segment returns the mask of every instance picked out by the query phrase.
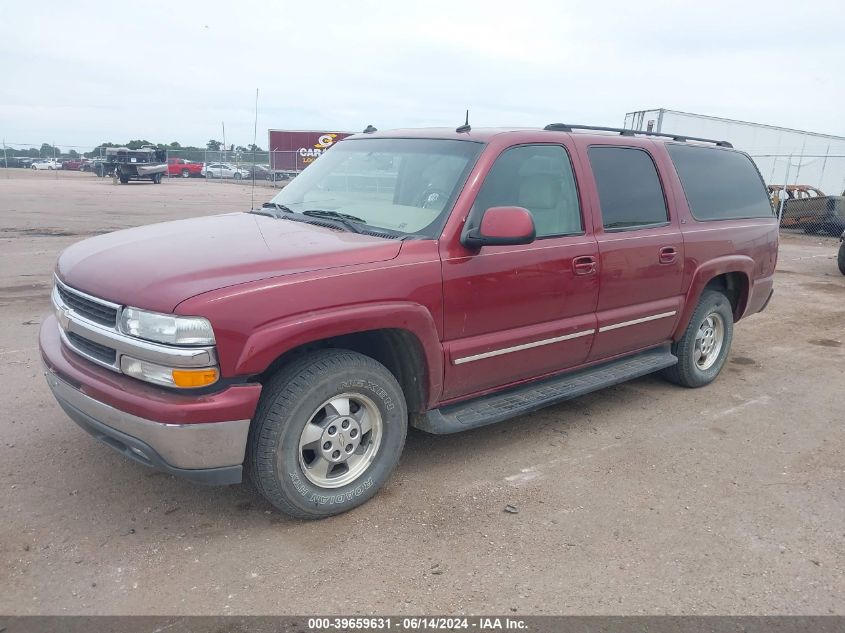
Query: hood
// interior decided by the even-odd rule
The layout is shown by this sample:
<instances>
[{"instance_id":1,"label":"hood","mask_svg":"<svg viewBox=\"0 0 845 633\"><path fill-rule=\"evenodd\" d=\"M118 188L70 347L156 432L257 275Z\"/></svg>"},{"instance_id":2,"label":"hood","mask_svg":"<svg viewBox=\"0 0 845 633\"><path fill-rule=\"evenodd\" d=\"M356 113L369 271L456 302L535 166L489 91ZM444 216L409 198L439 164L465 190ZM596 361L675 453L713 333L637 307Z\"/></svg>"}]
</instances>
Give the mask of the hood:
<instances>
[{"instance_id":1,"label":"hood","mask_svg":"<svg viewBox=\"0 0 845 633\"><path fill-rule=\"evenodd\" d=\"M201 293L237 284L290 274L384 261L396 258L401 247L401 241L340 231L303 223L246 213L235 213L156 224L120 231L91 238L72 245L61 254L57 264L57 274L67 284L86 293L120 304L168 313L184 300Z\"/></svg>"}]
</instances>

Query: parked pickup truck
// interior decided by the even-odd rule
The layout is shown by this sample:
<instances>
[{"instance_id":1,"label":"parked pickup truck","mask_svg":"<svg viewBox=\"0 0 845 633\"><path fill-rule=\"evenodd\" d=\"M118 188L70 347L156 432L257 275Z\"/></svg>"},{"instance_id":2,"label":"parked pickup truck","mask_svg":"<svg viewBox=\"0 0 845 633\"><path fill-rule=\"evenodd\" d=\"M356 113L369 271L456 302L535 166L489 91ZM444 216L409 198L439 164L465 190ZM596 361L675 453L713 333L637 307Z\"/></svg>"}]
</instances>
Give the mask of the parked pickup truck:
<instances>
[{"instance_id":1,"label":"parked pickup truck","mask_svg":"<svg viewBox=\"0 0 845 633\"><path fill-rule=\"evenodd\" d=\"M70 159L61 161L61 169L63 170L80 171L86 159L78 158Z\"/></svg>"},{"instance_id":2,"label":"parked pickup truck","mask_svg":"<svg viewBox=\"0 0 845 633\"><path fill-rule=\"evenodd\" d=\"M167 167L168 175L172 177L179 176L186 178L193 177L202 177L203 163L192 162L182 158L168 158L167 163Z\"/></svg>"},{"instance_id":3,"label":"parked pickup truck","mask_svg":"<svg viewBox=\"0 0 845 633\"><path fill-rule=\"evenodd\" d=\"M791 228L800 228L807 234L827 233L836 237L845 230L845 192L840 196L827 196L818 188L806 185L768 185L769 193L776 210L780 207L782 202L781 226Z\"/></svg>"},{"instance_id":4,"label":"parked pickup truck","mask_svg":"<svg viewBox=\"0 0 845 633\"><path fill-rule=\"evenodd\" d=\"M201 483L240 483L244 470L271 504L296 517L322 518L366 502L384 484L400 457L409 425L440 435L481 427L656 371L684 387L701 387L716 379L728 356L735 322L764 309L772 294L779 230L763 181L750 158L725 143L554 123L537 130L409 130L354 135L338 143L259 209L134 228L84 240L63 251L55 267L54 310L39 332L48 383L64 411L85 430L133 460Z\"/></svg>"}]
</instances>

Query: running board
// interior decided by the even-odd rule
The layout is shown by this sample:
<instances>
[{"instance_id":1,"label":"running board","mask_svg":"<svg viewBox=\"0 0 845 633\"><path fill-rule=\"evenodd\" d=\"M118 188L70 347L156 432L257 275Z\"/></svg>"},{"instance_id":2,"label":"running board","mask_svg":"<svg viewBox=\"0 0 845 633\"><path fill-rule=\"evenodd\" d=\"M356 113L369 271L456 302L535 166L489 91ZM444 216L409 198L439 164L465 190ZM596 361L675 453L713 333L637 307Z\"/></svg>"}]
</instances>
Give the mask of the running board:
<instances>
[{"instance_id":1,"label":"running board","mask_svg":"<svg viewBox=\"0 0 845 633\"><path fill-rule=\"evenodd\" d=\"M667 345L581 370L531 383L469 401L431 410L416 417L411 424L417 428L435 434L449 434L495 423L530 412L610 386L643 376L676 364L678 360Z\"/></svg>"}]
</instances>

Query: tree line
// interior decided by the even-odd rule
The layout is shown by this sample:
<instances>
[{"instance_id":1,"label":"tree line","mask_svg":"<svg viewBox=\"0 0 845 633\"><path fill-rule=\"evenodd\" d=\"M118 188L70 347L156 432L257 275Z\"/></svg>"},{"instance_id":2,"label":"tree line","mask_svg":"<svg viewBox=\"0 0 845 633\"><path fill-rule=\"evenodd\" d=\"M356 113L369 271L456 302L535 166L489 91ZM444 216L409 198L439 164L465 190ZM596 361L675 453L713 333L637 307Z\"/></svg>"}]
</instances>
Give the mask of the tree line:
<instances>
[{"instance_id":1,"label":"tree line","mask_svg":"<svg viewBox=\"0 0 845 633\"><path fill-rule=\"evenodd\" d=\"M42 143L40 148L31 147L27 149L3 146L7 157L48 158L68 158L73 159L81 157L93 158L104 154L105 147L125 147L132 150L150 147L171 152L175 156L189 160L204 161L207 151L219 152L224 151L239 153L246 156L265 151L260 147L254 144L244 146L232 144L227 149L219 140L211 139L207 142L205 147L189 146L184 146L175 141L168 144L154 143L144 139L134 139L124 143L103 142L91 151L81 153L74 148L64 151L58 146L54 146L48 143Z\"/></svg>"}]
</instances>

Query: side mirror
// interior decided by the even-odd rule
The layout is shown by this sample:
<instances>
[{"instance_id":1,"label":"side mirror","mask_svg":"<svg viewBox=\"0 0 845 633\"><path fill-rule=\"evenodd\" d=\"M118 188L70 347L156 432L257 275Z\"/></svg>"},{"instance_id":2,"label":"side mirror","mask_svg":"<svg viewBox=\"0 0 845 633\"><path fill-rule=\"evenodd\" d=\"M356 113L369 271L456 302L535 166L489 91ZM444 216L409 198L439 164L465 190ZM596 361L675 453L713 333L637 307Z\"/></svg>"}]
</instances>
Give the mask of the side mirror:
<instances>
[{"instance_id":1,"label":"side mirror","mask_svg":"<svg viewBox=\"0 0 845 633\"><path fill-rule=\"evenodd\" d=\"M461 243L468 248L477 249L487 245L518 245L529 244L535 240L536 232L532 215L526 208L504 206L488 208L483 214L479 227L466 229L461 238Z\"/></svg>"}]
</instances>

